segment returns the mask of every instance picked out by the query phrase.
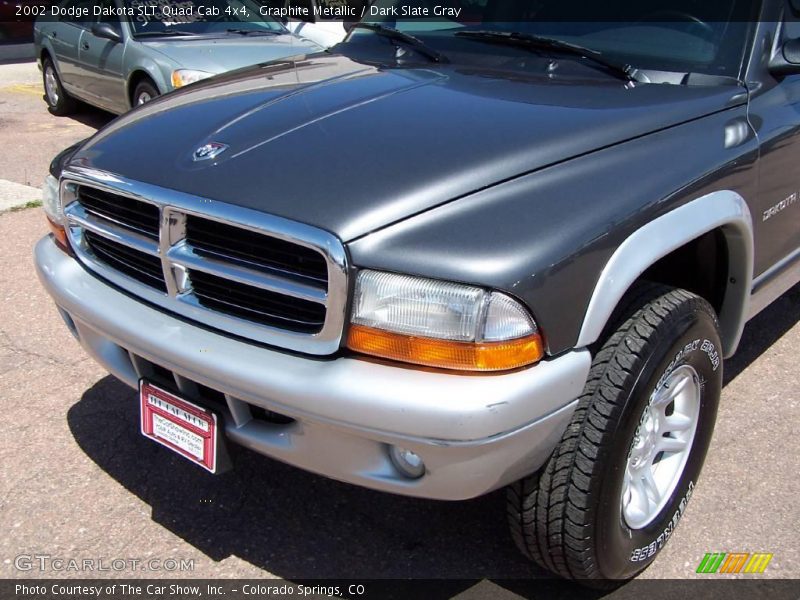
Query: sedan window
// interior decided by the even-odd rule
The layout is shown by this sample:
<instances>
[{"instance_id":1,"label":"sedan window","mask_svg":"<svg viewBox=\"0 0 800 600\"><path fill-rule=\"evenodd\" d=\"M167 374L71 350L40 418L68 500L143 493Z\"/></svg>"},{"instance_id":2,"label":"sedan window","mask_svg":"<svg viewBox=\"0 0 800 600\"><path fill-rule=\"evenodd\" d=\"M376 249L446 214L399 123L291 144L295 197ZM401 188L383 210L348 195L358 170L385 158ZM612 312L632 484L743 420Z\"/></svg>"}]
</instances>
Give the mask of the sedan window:
<instances>
[{"instance_id":1,"label":"sedan window","mask_svg":"<svg viewBox=\"0 0 800 600\"><path fill-rule=\"evenodd\" d=\"M183 34L202 36L249 32L276 33L283 33L287 31L282 23L270 17L260 15L260 5L248 0L124 0L126 7L131 8L134 15L130 20L134 35L145 35L152 36L160 34L169 35L177 31Z\"/></svg>"}]
</instances>

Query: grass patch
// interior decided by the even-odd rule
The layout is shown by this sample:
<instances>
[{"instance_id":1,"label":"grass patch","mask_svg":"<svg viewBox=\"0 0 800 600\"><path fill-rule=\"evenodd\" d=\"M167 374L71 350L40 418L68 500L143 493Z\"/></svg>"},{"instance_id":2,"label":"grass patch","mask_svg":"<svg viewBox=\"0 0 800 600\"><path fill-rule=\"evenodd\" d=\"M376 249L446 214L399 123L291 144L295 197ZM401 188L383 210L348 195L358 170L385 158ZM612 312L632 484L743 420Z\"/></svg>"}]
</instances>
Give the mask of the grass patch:
<instances>
[{"instance_id":1,"label":"grass patch","mask_svg":"<svg viewBox=\"0 0 800 600\"><path fill-rule=\"evenodd\" d=\"M42 207L42 200L33 200L25 203L26 204L16 206L11 208L8 212L16 212L32 208Z\"/></svg>"}]
</instances>

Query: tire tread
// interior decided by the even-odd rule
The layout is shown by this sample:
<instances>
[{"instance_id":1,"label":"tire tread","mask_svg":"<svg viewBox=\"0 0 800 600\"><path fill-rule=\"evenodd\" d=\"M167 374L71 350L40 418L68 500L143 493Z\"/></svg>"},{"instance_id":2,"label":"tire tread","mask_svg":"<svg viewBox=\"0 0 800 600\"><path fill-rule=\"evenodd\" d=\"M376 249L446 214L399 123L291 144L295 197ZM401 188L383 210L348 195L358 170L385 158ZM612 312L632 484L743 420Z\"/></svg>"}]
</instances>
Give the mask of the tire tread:
<instances>
[{"instance_id":1,"label":"tire tread","mask_svg":"<svg viewBox=\"0 0 800 600\"><path fill-rule=\"evenodd\" d=\"M594 510L589 501L595 463L602 460L612 440L609 432L619 417L624 399L623 388L644 361L658 335L659 328L674 310L686 303L702 303L713 315L713 310L703 299L686 291L643 281L631 290L611 320L605 334L606 340L596 352L585 387L571 420L559 444L544 467L537 473L511 485L507 497L509 519L512 537L524 555L543 567L564 578L584 580L601 588L608 585L599 569L593 536Z\"/></svg>"}]
</instances>

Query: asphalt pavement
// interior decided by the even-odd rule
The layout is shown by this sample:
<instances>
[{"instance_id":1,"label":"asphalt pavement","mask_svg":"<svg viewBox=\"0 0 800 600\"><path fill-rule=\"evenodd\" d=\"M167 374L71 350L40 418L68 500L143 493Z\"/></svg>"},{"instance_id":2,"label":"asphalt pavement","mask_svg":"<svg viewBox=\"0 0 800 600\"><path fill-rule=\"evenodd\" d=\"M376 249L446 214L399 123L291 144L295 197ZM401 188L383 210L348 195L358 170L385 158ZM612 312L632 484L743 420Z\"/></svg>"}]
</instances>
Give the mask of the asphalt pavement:
<instances>
[{"instance_id":1,"label":"asphalt pavement","mask_svg":"<svg viewBox=\"0 0 800 600\"><path fill-rule=\"evenodd\" d=\"M84 106L74 115L68 118L60 118L50 115L43 99L42 77L34 62L0 64L0 146L4 158L0 163L0 179L28 186L39 188L47 174L50 161L58 151L93 134L97 128L107 123L113 118L111 114Z\"/></svg>"},{"instance_id":2,"label":"asphalt pavement","mask_svg":"<svg viewBox=\"0 0 800 600\"><path fill-rule=\"evenodd\" d=\"M381 494L319 477L234 447L235 470L220 476L210 475L139 435L136 394L89 359L70 335L35 277L31 247L47 230L41 208L0 213L0 530L0 578L97 576L227 578L489 578L477 588L444 592L438 597L534 597L523 587L505 585L499 580L536 578L543 575L518 555L506 529L502 491L467 502L443 503ZM717 425L707 462L687 511L671 542L641 578L690 578L707 552L768 552L775 555L763 575L741 577L800 578L800 478L798 351L800 343L800 287L796 287L748 324L738 355L725 364L725 384ZM0 65L0 179L38 187L53 154L110 120L112 116L87 108L73 118L54 117L45 110L38 71L31 65ZM194 568L181 571L127 569L92 573L20 568L19 557L36 555L97 560L188 560Z\"/></svg>"}]
</instances>

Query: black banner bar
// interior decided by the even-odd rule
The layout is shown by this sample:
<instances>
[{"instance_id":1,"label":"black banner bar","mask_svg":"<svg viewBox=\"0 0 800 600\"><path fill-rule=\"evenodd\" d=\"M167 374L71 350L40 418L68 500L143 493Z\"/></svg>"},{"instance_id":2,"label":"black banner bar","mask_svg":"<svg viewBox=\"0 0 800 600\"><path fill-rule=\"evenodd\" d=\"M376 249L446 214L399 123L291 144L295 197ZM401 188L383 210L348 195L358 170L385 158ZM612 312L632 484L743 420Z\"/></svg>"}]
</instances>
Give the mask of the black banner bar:
<instances>
[{"instance_id":1,"label":"black banner bar","mask_svg":"<svg viewBox=\"0 0 800 600\"><path fill-rule=\"evenodd\" d=\"M517 597L525 599L570 600L607 598L611 600L673 600L685 598L716 600L730 600L744 598L751 600L798 600L800 596L800 579L733 579L711 576L707 578L687 580L637 580L605 589L591 589L577 583L554 579L472 580L318 580L243 579L239 580L185 579L56 579L0 580L0 600L197 600L279 600L303 598L309 599L394 600L420 599L429 600L447 600L460 597L469 598Z\"/></svg>"},{"instance_id":2,"label":"black banner bar","mask_svg":"<svg viewBox=\"0 0 800 600\"><path fill-rule=\"evenodd\" d=\"M64 20L74 22L84 22L115 17L131 20L157 20L169 22L187 22L207 18L257 22L266 19L312 21L339 20L349 22L363 20L393 23L410 20L437 21L468 26L483 23L562 22L679 22L683 23L740 22L779 18L779 13L764 14L762 0L630 0L538 0L534 2L513 2L506 0L488 0L484 3L459 0L126 0L118 3L100 0L89 2L67 3L47 0L9 0L1 18L21 22ZM800 9L800 0L792 0L791 5Z\"/></svg>"}]
</instances>

